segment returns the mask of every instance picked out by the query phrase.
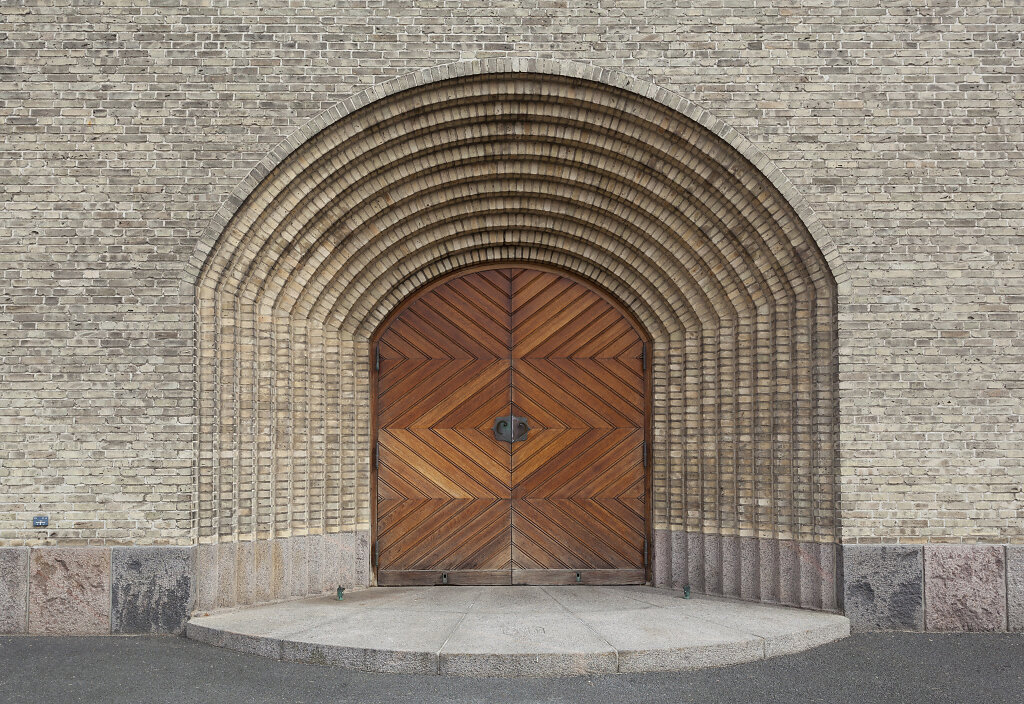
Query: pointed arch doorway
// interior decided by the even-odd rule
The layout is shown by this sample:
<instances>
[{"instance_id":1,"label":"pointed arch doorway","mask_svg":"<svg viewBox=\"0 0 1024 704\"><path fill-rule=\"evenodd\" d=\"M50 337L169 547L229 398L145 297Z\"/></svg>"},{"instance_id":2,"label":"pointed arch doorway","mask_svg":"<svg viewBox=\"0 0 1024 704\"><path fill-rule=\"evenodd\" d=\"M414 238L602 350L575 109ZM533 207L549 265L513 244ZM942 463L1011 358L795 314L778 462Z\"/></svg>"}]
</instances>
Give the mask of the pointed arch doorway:
<instances>
[{"instance_id":1,"label":"pointed arch doorway","mask_svg":"<svg viewBox=\"0 0 1024 704\"><path fill-rule=\"evenodd\" d=\"M563 272L531 266L506 265L460 272L415 292L386 320L374 337L374 557L379 585L484 584L635 584L647 581L650 488L647 467L649 392L646 333L616 301L597 289Z\"/></svg>"}]
</instances>

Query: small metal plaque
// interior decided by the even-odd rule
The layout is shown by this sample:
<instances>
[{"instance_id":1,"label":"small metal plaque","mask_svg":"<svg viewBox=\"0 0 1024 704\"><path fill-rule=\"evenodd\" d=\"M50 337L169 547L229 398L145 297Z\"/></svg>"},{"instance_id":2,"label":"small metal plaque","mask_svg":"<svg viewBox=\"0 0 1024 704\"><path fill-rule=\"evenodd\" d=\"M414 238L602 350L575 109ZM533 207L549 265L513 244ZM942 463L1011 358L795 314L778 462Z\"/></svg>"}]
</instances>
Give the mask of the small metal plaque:
<instances>
[{"instance_id":1,"label":"small metal plaque","mask_svg":"<svg viewBox=\"0 0 1024 704\"><path fill-rule=\"evenodd\" d=\"M49 521L48 516L34 516L32 523L33 527L48 527L48 523Z\"/></svg>"}]
</instances>

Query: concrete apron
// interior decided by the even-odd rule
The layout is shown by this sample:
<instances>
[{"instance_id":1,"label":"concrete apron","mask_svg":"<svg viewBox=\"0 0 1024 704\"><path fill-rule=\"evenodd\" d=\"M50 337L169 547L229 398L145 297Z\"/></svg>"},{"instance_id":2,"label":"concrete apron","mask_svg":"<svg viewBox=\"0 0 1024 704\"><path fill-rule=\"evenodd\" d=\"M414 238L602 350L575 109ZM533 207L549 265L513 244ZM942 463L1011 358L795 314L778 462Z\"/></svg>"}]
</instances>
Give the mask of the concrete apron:
<instances>
[{"instance_id":1,"label":"concrete apron","mask_svg":"<svg viewBox=\"0 0 1024 704\"><path fill-rule=\"evenodd\" d=\"M679 592L647 587L442 587L374 588L346 594L342 601L325 597L274 604L194 618L187 624L186 635L193 640L274 659L325 664L374 672L482 676L551 676L679 670L737 664L800 651L849 636L849 621L844 616L703 596L683 600Z\"/></svg>"}]
</instances>

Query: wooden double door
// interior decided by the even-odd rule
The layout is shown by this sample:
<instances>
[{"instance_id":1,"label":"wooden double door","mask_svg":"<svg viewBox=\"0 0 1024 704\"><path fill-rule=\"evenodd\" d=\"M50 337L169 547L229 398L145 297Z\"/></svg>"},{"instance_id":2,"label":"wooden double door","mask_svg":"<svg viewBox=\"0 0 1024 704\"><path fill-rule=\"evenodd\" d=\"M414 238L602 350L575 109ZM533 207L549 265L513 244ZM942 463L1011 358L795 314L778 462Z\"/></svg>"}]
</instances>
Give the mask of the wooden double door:
<instances>
[{"instance_id":1,"label":"wooden double door","mask_svg":"<svg viewBox=\"0 0 1024 704\"><path fill-rule=\"evenodd\" d=\"M631 584L646 582L648 528L646 454L647 402L646 341L630 318L605 295L565 275L531 268L495 268L456 275L417 294L399 308L375 338L375 496L374 557L379 585L474 584Z\"/></svg>"}]
</instances>

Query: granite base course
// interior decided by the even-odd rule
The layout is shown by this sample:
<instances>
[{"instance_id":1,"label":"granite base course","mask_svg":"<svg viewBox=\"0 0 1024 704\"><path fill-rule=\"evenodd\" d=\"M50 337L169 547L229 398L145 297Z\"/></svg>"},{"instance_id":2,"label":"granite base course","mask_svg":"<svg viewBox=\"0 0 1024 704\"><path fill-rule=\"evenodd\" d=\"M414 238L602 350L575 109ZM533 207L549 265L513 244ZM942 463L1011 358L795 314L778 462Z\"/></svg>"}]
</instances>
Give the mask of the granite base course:
<instances>
[{"instance_id":1,"label":"granite base course","mask_svg":"<svg viewBox=\"0 0 1024 704\"><path fill-rule=\"evenodd\" d=\"M191 612L195 592L195 551L189 547L114 547L112 553L111 632L117 634L160 633L181 633Z\"/></svg>"},{"instance_id":2,"label":"granite base course","mask_svg":"<svg viewBox=\"0 0 1024 704\"><path fill-rule=\"evenodd\" d=\"M844 591L845 614L850 618L852 630L856 632L901 630L924 631L924 559L922 546L886 545L849 545L843 547Z\"/></svg>"},{"instance_id":3,"label":"granite base course","mask_svg":"<svg viewBox=\"0 0 1024 704\"><path fill-rule=\"evenodd\" d=\"M66 634L181 633L190 614L333 593L336 586L365 587L369 579L367 538L359 532L289 539L193 546L116 546L112 548L74 546L0 547L0 633ZM846 613L853 631L1024 631L1024 545L844 545L836 556L829 546L743 538L707 541L690 534L657 530L653 570L656 587L680 589L689 584L694 595L706 594L709 586L719 590L719 595L761 602L788 597L778 589L782 569L798 569L818 576L800 581L803 604L812 604L820 594L819 609ZM688 552L695 549L718 551L730 578L714 584L700 583L703 560L688 562ZM839 580L843 590L829 601L826 596L831 580Z\"/></svg>"},{"instance_id":4,"label":"granite base course","mask_svg":"<svg viewBox=\"0 0 1024 704\"><path fill-rule=\"evenodd\" d=\"M111 556L109 548L75 547L44 547L30 550L28 629L30 633L48 635L85 635L110 633Z\"/></svg>"},{"instance_id":5,"label":"granite base course","mask_svg":"<svg viewBox=\"0 0 1024 704\"><path fill-rule=\"evenodd\" d=\"M925 589L926 597L925 614L926 626L929 631L1005 631L1007 626L1006 564L1004 546L940 545L928 545L924 547L925 565Z\"/></svg>"},{"instance_id":6,"label":"granite base course","mask_svg":"<svg viewBox=\"0 0 1024 704\"><path fill-rule=\"evenodd\" d=\"M687 586L699 593L826 611L838 611L837 576L836 544L746 537L706 535L683 531L658 530L654 534L655 547L653 568L654 586L681 589Z\"/></svg>"}]
</instances>

